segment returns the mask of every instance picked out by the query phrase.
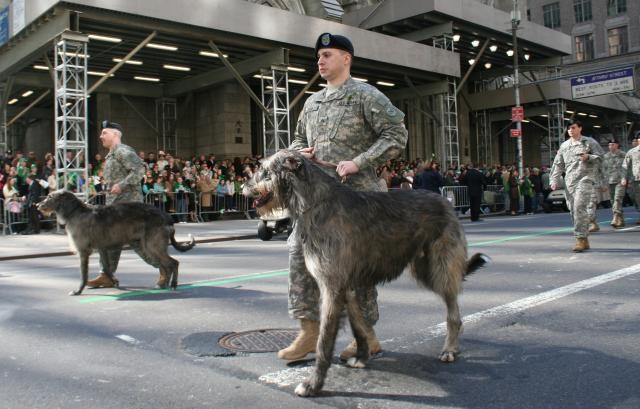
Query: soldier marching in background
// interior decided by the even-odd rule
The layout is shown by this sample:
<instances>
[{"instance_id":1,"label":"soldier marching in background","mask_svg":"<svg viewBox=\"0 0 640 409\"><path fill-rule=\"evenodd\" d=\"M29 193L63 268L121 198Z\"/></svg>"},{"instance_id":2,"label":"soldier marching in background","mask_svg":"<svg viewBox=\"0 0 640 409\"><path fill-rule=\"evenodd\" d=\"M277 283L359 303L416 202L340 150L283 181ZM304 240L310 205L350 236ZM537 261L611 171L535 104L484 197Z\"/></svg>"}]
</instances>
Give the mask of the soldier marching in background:
<instances>
[{"instance_id":1,"label":"soldier marching in background","mask_svg":"<svg viewBox=\"0 0 640 409\"><path fill-rule=\"evenodd\" d=\"M623 164L626 153L619 149L619 143L616 139L609 143L609 151L604 155L603 162L604 176L609 188L610 199L612 207L613 217L611 224L614 228L620 228L625 226L623 211L623 202L625 194L625 187L621 182L624 177Z\"/></svg>"},{"instance_id":2,"label":"soldier marching in background","mask_svg":"<svg viewBox=\"0 0 640 409\"><path fill-rule=\"evenodd\" d=\"M550 186L553 191L560 185L560 181L563 171L565 175L565 195L574 226L574 235L576 239L576 243L573 249L574 252L581 252L590 248L588 237L589 218L588 209L589 203L593 201L593 193L596 186L601 186L601 165L604 152L599 143L592 138L582 135L582 123L577 120L571 120L567 130L570 137L560 147L554 160L552 173L550 177Z\"/></svg>"},{"instance_id":3,"label":"soldier marching in background","mask_svg":"<svg viewBox=\"0 0 640 409\"><path fill-rule=\"evenodd\" d=\"M623 175L621 183L624 186L633 188L633 196L634 204L637 210L640 210L640 146L637 142L640 133L636 133L636 142L634 147L627 152L622 164L622 171ZM635 223L640 225L640 219Z\"/></svg>"}]
</instances>

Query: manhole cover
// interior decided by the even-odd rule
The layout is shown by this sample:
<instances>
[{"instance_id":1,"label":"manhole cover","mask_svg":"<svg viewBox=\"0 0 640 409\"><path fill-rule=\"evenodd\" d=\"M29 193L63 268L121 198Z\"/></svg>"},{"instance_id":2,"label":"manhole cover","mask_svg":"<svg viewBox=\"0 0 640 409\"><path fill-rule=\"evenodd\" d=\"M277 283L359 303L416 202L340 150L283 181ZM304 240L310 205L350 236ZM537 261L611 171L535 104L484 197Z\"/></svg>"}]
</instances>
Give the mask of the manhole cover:
<instances>
[{"instance_id":1,"label":"manhole cover","mask_svg":"<svg viewBox=\"0 0 640 409\"><path fill-rule=\"evenodd\" d=\"M290 345L296 337L298 333L298 329L263 329L234 333L223 336L219 339L218 344L223 347L232 351L254 353L271 352L275 352Z\"/></svg>"}]
</instances>

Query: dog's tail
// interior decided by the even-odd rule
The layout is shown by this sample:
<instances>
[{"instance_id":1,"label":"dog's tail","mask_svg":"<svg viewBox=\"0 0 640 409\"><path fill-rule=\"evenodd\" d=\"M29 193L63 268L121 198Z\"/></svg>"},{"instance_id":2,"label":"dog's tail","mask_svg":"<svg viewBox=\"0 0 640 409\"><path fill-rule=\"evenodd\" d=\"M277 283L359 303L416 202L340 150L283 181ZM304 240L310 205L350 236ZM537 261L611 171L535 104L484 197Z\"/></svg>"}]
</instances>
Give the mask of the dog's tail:
<instances>
[{"instance_id":1,"label":"dog's tail","mask_svg":"<svg viewBox=\"0 0 640 409\"><path fill-rule=\"evenodd\" d=\"M195 239L192 235L189 235L190 239L190 241L186 242L177 242L175 239L175 233L176 232L172 231L170 237L171 243L173 247L177 250L181 252L185 252L193 248L196 244Z\"/></svg>"},{"instance_id":2,"label":"dog's tail","mask_svg":"<svg viewBox=\"0 0 640 409\"><path fill-rule=\"evenodd\" d=\"M492 261L488 255L481 253L475 253L467 262L467 266L466 270L464 274L465 276L469 275L473 273L480 268L481 268L488 264Z\"/></svg>"}]
</instances>

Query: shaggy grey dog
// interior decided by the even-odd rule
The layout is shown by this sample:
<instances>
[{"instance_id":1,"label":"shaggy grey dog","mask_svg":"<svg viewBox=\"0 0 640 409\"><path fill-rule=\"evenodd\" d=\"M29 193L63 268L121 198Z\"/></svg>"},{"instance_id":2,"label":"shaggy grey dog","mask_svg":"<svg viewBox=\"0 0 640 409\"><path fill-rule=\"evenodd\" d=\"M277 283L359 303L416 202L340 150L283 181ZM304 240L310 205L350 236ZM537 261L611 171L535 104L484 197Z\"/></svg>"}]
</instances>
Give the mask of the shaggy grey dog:
<instances>
[{"instance_id":1,"label":"shaggy grey dog","mask_svg":"<svg viewBox=\"0 0 640 409\"><path fill-rule=\"evenodd\" d=\"M424 191L398 190L387 192L359 192L339 183L317 166L296 151L282 150L266 160L245 187L242 193L255 198L255 205L259 213L264 214L275 208L287 208L297 224L296 229L302 242L306 266L317 282L321 293L320 320L320 333L316 350L316 366L312 375L294 389L298 396L314 396L321 390L331 361L341 313L346 305L349 322L357 343L357 355L346 363L353 367L364 367L368 358L368 348L364 322L354 289L396 280L407 267L419 284L430 289L442 297L447 307L447 335L440 358L444 362L452 362L458 350L458 337L462 324L457 300L463 278L488 262L488 257L478 253L467 260L466 240L461 225L450 204L439 195Z\"/></svg>"},{"instance_id":2,"label":"shaggy grey dog","mask_svg":"<svg viewBox=\"0 0 640 409\"><path fill-rule=\"evenodd\" d=\"M59 223L64 225L72 246L80 257L81 283L78 290L70 291L70 295L80 295L88 281L88 259L93 250L102 251L121 248L125 245L129 244L144 261L160 270L160 278L157 285L165 289L168 283L175 291L178 281L178 261L168 255L167 246L170 242L175 249L184 252L194 247L196 241L192 238L188 243L176 243L173 223L169 215L147 204L135 202L125 202L104 206L88 206L69 191L59 190L49 194L38 206L38 210L45 214L55 212ZM118 266L104 265L105 273L112 276Z\"/></svg>"}]
</instances>

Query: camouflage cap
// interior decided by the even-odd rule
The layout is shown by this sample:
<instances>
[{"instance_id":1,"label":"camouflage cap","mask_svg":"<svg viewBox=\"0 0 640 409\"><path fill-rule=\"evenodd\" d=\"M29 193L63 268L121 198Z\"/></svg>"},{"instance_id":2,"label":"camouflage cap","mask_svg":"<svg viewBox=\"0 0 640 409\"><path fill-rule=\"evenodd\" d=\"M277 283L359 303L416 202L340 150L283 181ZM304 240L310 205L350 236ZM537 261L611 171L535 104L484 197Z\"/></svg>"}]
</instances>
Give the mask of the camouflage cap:
<instances>
[{"instance_id":1,"label":"camouflage cap","mask_svg":"<svg viewBox=\"0 0 640 409\"><path fill-rule=\"evenodd\" d=\"M315 52L316 56L320 49L329 48L334 48L343 50L349 52L353 57L354 53L354 49L353 45L350 40L346 37L341 35L336 35L329 33L322 33L318 38L316 42L315 48Z\"/></svg>"}]
</instances>

